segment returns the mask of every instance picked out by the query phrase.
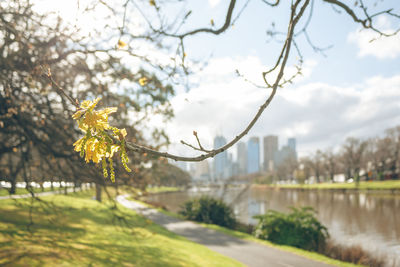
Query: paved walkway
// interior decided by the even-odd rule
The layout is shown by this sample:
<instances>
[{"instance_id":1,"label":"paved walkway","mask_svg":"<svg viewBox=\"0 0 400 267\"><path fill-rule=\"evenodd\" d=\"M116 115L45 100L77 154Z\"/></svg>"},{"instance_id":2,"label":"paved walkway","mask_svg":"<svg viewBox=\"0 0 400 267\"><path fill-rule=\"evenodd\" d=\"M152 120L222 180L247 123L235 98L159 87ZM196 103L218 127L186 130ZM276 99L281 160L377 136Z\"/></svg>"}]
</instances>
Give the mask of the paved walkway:
<instances>
[{"instance_id":1,"label":"paved walkway","mask_svg":"<svg viewBox=\"0 0 400 267\"><path fill-rule=\"evenodd\" d=\"M0 196L0 200L7 199L14 199L29 198L33 196L30 194L18 194L16 195L12 195ZM41 197L39 196L45 196L57 194L64 194L64 189L61 190L63 191L55 191L41 192L37 192L36 191L35 196ZM66 193L70 193L74 191L73 188L68 188ZM75 191L77 192L81 190L80 188L76 188Z\"/></svg>"},{"instance_id":2,"label":"paved walkway","mask_svg":"<svg viewBox=\"0 0 400 267\"><path fill-rule=\"evenodd\" d=\"M180 220L166 215L154 209L149 208L139 203L127 200L126 195L117 197L118 202L128 208L132 209L165 228L170 231L183 236L192 241L206 246L214 251L236 260L248 266L261 267L327 267L332 265L325 264L315 261L287 252L283 251L260 244L236 238L208 228L202 226L193 222Z\"/></svg>"}]
</instances>

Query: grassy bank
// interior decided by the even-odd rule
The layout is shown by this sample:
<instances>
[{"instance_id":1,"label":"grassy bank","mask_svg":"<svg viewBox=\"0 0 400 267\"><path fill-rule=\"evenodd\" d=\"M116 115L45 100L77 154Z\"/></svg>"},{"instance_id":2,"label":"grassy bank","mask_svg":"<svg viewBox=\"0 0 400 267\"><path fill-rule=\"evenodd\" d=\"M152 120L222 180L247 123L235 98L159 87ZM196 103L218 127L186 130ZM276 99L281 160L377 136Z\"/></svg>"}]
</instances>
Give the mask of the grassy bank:
<instances>
[{"instance_id":1,"label":"grassy bank","mask_svg":"<svg viewBox=\"0 0 400 267\"><path fill-rule=\"evenodd\" d=\"M203 246L191 242L184 238L174 234L136 214L132 211L119 206L119 211L112 210L110 203L102 204L92 200L92 191L86 191L65 196L59 195L44 197L44 202L35 201L32 207L33 215L33 225L30 225L29 214L31 199L1 200L0 213L0 266L6 266L241 266L239 263L214 252Z\"/></svg>"},{"instance_id":2,"label":"grassy bank","mask_svg":"<svg viewBox=\"0 0 400 267\"><path fill-rule=\"evenodd\" d=\"M157 193L172 192L176 192L182 190L181 188L177 187L172 187L163 186L159 187L150 187L146 188L146 191L149 193Z\"/></svg>"},{"instance_id":3,"label":"grassy bank","mask_svg":"<svg viewBox=\"0 0 400 267\"><path fill-rule=\"evenodd\" d=\"M302 184L304 185L298 184L294 185L290 184L270 185L256 185L259 187L286 188L299 189L315 189L319 190L330 189L336 189L341 190L339 189L356 190L400 190L400 180L389 180L387 181L361 181L357 187L355 183L331 183L309 184Z\"/></svg>"},{"instance_id":4,"label":"grassy bank","mask_svg":"<svg viewBox=\"0 0 400 267\"><path fill-rule=\"evenodd\" d=\"M308 251L290 246L278 245L268 241L259 239L249 234L242 232L233 230L223 227L217 225L202 223L198 223L205 227L233 236L237 238L254 242L281 250L293 253L310 259L325 263L330 264L334 266L347 267L363 267L360 265L344 262L330 258L321 254L313 252ZM180 219L184 220L183 216L169 211L164 210L160 208L155 208L159 211L167 215ZM149 207L152 207L152 205L144 202L138 201L140 203Z\"/></svg>"},{"instance_id":5,"label":"grassy bank","mask_svg":"<svg viewBox=\"0 0 400 267\"><path fill-rule=\"evenodd\" d=\"M33 192L36 193L44 192L55 191L61 190L56 187L52 189L51 187L47 187L42 190L41 188L33 188ZM30 193L27 189L23 188L16 188L16 192L15 195L19 195L28 194ZM5 196L9 195L9 193L8 189L4 188L0 188L0 196ZM62 190L65 188L60 189Z\"/></svg>"},{"instance_id":6,"label":"grassy bank","mask_svg":"<svg viewBox=\"0 0 400 267\"><path fill-rule=\"evenodd\" d=\"M360 265L335 260L318 253L308 251L294 247L281 245L277 245L268 241L259 239L249 234L241 232L228 229L217 225L207 224L200 224L208 228L216 230L235 237L246 240L255 242L281 250L289 252L311 259L336 266L347 267L363 267Z\"/></svg>"}]
</instances>

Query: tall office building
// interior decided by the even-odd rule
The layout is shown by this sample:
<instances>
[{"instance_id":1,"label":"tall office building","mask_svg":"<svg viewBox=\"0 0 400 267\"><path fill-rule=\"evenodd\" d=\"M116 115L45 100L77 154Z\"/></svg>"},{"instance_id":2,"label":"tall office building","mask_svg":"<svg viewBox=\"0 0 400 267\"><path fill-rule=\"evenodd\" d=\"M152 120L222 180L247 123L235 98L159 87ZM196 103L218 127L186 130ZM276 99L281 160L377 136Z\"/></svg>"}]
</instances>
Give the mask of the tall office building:
<instances>
[{"instance_id":1,"label":"tall office building","mask_svg":"<svg viewBox=\"0 0 400 267\"><path fill-rule=\"evenodd\" d=\"M263 167L263 171L273 171L274 169L274 156L275 154L278 150L278 136L268 135L270 136L265 136L263 140L263 154L264 158Z\"/></svg>"},{"instance_id":2,"label":"tall office building","mask_svg":"<svg viewBox=\"0 0 400 267\"><path fill-rule=\"evenodd\" d=\"M210 180L210 171L209 164L207 160L204 160L194 164L195 168L195 170L193 178L196 182L209 182Z\"/></svg>"},{"instance_id":3,"label":"tall office building","mask_svg":"<svg viewBox=\"0 0 400 267\"><path fill-rule=\"evenodd\" d=\"M214 157L213 166L214 181L216 181L222 179L227 178L227 173L226 169L228 164L228 160L227 153L225 150ZM216 136L214 139L214 149L220 148L226 144L226 140L224 137L220 136Z\"/></svg>"},{"instance_id":4,"label":"tall office building","mask_svg":"<svg viewBox=\"0 0 400 267\"><path fill-rule=\"evenodd\" d=\"M256 173L260 171L260 142L258 137L251 137L248 142L247 159L247 173Z\"/></svg>"},{"instance_id":5,"label":"tall office building","mask_svg":"<svg viewBox=\"0 0 400 267\"><path fill-rule=\"evenodd\" d=\"M287 145L282 147L280 150L275 153L274 158L275 165L278 166L284 162L289 159L292 159L297 160L296 143L296 139L294 138L290 138L288 139L288 143Z\"/></svg>"},{"instance_id":6,"label":"tall office building","mask_svg":"<svg viewBox=\"0 0 400 267\"><path fill-rule=\"evenodd\" d=\"M237 156L238 170L238 174L246 174L247 172L247 155L246 144L243 142L239 142L237 145Z\"/></svg>"},{"instance_id":7,"label":"tall office building","mask_svg":"<svg viewBox=\"0 0 400 267\"><path fill-rule=\"evenodd\" d=\"M296 139L294 138L289 138L288 141L288 146L291 150L296 160L297 160L296 144Z\"/></svg>"}]
</instances>

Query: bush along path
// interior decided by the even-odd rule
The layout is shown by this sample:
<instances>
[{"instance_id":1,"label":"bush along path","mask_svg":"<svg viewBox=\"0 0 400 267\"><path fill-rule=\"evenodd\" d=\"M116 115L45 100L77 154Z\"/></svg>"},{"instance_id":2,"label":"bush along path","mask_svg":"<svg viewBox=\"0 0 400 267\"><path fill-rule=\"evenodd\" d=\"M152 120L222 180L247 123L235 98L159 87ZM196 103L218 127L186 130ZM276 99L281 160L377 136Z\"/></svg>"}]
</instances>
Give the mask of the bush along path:
<instances>
[{"instance_id":1,"label":"bush along path","mask_svg":"<svg viewBox=\"0 0 400 267\"><path fill-rule=\"evenodd\" d=\"M260 244L237 238L202 226L193 222L181 220L164 214L154 209L145 206L139 203L127 200L127 195L117 196L117 201L125 207L132 209L158 224L162 226L168 230L177 234L183 236L192 241L206 246L212 250L221 254L237 260L242 263L248 266L261 267L327 267L331 265L311 260L297 255Z\"/></svg>"}]
</instances>

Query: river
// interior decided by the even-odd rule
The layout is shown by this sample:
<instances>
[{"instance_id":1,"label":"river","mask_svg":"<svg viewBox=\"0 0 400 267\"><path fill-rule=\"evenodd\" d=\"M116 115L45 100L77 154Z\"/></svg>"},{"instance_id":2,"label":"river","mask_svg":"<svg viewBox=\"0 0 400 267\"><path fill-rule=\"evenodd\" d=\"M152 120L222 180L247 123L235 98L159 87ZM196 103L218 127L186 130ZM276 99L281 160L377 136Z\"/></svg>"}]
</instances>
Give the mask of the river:
<instances>
[{"instance_id":1,"label":"river","mask_svg":"<svg viewBox=\"0 0 400 267\"><path fill-rule=\"evenodd\" d=\"M233 207L237 219L244 223L256 224L256 220L251 217L257 214L263 214L269 209L287 212L290 206L298 207L311 206L316 210L318 219L327 227L332 239L337 243L348 246L353 245L359 245L377 256L386 258L390 266L400 266L400 211L400 195L380 193L357 192L317 191L285 189L271 189L263 187L240 187L228 189L192 190L184 192L178 192L149 195L146 200L161 203L174 212L178 212L181 206L186 200L206 194L222 198Z\"/></svg>"}]
</instances>

